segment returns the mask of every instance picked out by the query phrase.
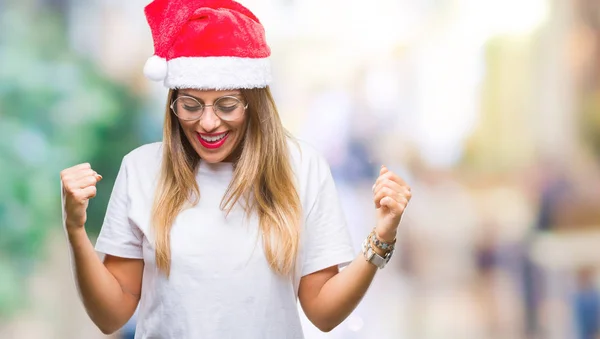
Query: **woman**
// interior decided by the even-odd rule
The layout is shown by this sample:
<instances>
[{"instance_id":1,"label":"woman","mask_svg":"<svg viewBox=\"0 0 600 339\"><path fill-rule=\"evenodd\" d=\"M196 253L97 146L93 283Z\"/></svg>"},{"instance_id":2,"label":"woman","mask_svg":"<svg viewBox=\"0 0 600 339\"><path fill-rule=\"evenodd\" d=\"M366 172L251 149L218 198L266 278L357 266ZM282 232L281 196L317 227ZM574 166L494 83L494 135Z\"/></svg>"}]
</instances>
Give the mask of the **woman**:
<instances>
[{"instance_id":1,"label":"woman","mask_svg":"<svg viewBox=\"0 0 600 339\"><path fill-rule=\"evenodd\" d=\"M270 54L261 23L249 10L234 1L224 0L173 1L157 0L147 6L145 12L153 34L155 53L143 69L150 79L161 80L170 89L162 142L142 146L125 156L115 183L96 249L106 254L103 262L99 260L84 228L88 200L96 195L96 183L103 178L86 163L62 171L65 225L72 252L76 282L84 305L91 319L105 333L112 333L125 324L139 305L136 338L303 338L296 305L298 298L308 319L322 331L331 331L351 313L364 295L378 267L382 268L392 255L397 227L411 195L409 186L383 166L373 189L378 224L365 239L362 253L354 255L329 168L325 160L310 147L285 134L268 87L270 79L268 58ZM342 272L337 267L350 263Z\"/></svg>"}]
</instances>

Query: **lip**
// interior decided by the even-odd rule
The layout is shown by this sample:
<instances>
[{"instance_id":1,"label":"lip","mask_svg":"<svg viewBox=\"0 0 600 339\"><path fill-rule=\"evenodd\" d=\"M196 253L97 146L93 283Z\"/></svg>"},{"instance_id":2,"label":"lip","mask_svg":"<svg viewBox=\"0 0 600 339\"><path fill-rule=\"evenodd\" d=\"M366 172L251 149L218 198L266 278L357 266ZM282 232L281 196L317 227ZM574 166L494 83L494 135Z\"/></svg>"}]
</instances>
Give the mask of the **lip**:
<instances>
[{"instance_id":1,"label":"lip","mask_svg":"<svg viewBox=\"0 0 600 339\"><path fill-rule=\"evenodd\" d=\"M225 137L222 138L222 139L215 143L211 143L207 142L200 137L203 136L209 136L207 137L220 135L224 132L216 133L201 133L203 134L197 133L196 135L198 140L202 146L208 149L217 149L221 147L229 137L229 131L227 131Z\"/></svg>"}]
</instances>

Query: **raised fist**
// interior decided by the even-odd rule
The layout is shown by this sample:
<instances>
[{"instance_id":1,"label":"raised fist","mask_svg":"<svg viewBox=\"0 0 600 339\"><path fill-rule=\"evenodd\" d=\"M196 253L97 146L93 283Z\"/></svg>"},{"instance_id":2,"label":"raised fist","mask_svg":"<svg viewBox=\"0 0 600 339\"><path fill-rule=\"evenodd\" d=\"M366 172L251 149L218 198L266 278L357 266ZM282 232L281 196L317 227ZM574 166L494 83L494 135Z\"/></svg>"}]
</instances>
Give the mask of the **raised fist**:
<instances>
[{"instance_id":1,"label":"raised fist","mask_svg":"<svg viewBox=\"0 0 600 339\"><path fill-rule=\"evenodd\" d=\"M86 210L90 199L96 196L96 183L102 179L102 176L92 169L89 163L84 163L66 169L61 172L62 194L62 202L64 217L64 221L68 231L76 230L84 226L87 218Z\"/></svg>"}]
</instances>

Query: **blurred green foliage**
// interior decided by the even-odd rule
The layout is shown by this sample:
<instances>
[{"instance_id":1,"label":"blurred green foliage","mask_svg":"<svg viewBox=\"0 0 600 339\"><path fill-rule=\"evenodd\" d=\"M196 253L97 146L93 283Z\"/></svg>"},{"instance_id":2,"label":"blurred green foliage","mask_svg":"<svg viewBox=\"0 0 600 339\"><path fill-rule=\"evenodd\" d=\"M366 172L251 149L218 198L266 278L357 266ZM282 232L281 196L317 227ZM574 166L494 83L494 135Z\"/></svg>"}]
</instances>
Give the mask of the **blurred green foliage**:
<instances>
[{"instance_id":1,"label":"blurred green foliage","mask_svg":"<svg viewBox=\"0 0 600 339\"><path fill-rule=\"evenodd\" d=\"M23 282L42 252L45 238L49 230L61 228L60 187L60 170L82 162L89 162L105 178L98 188L98 196L90 204L88 211L88 232L92 235L100 230L107 203L122 157L141 143L140 125L142 102L126 87L105 78L92 62L75 54L69 47L64 16L48 8L20 6L16 3L0 12L0 140L0 319L7 317L27 303Z\"/></svg>"}]
</instances>

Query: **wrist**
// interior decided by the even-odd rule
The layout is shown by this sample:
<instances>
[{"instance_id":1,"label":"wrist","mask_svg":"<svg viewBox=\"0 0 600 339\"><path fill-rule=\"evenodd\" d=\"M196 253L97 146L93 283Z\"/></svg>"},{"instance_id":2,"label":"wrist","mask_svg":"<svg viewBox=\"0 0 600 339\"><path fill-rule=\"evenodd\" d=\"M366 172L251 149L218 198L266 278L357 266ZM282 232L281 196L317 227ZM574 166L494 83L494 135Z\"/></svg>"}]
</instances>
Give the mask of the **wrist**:
<instances>
[{"instance_id":1,"label":"wrist","mask_svg":"<svg viewBox=\"0 0 600 339\"><path fill-rule=\"evenodd\" d=\"M375 235L378 240L385 243L394 243L396 239L397 234L397 230L389 231L383 231L378 227L376 227L375 231Z\"/></svg>"},{"instance_id":2,"label":"wrist","mask_svg":"<svg viewBox=\"0 0 600 339\"><path fill-rule=\"evenodd\" d=\"M384 250L375 246L372 246L374 252L383 257L385 257L385 255L389 252L388 250Z\"/></svg>"},{"instance_id":3,"label":"wrist","mask_svg":"<svg viewBox=\"0 0 600 339\"><path fill-rule=\"evenodd\" d=\"M362 247L362 253L366 260L381 269L388 263L390 259L394 252L394 247L395 241L388 243L383 243L377 239L375 228L367 237L364 241Z\"/></svg>"},{"instance_id":4,"label":"wrist","mask_svg":"<svg viewBox=\"0 0 600 339\"><path fill-rule=\"evenodd\" d=\"M67 223L66 227L66 231L68 239L70 242L75 241L83 237L87 238L87 234L84 227L80 226L70 226Z\"/></svg>"},{"instance_id":5,"label":"wrist","mask_svg":"<svg viewBox=\"0 0 600 339\"><path fill-rule=\"evenodd\" d=\"M387 236L380 236L376 228L369 234L369 240L375 252L382 256L384 256L388 252L394 249L396 240L394 235L389 237L390 241Z\"/></svg>"}]
</instances>

